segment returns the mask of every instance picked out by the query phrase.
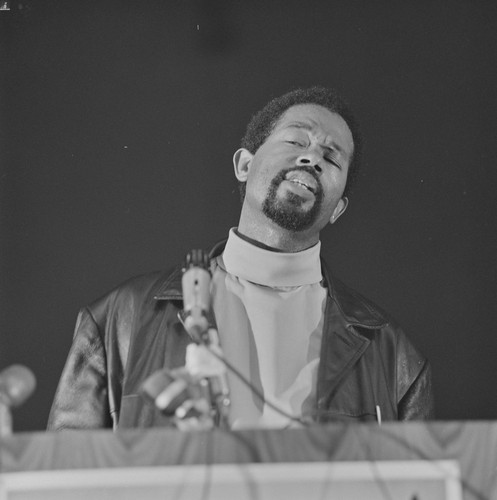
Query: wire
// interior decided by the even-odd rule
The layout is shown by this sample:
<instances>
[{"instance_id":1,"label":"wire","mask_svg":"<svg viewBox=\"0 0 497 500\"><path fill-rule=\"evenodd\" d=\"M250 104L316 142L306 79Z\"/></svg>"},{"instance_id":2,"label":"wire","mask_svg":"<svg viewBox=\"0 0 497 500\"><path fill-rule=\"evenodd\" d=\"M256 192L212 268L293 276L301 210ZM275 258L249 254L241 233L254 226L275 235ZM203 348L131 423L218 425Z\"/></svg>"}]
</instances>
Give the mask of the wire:
<instances>
[{"instance_id":1,"label":"wire","mask_svg":"<svg viewBox=\"0 0 497 500\"><path fill-rule=\"evenodd\" d=\"M224 356L217 353L210 348L210 346L203 344L214 357L220 361L236 376L245 384L260 401L276 412L293 422L299 423L303 426L309 426L310 422L299 417L292 415L265 398L265 397L244 375L227 360Z\"/></svg>"}]
</instances>

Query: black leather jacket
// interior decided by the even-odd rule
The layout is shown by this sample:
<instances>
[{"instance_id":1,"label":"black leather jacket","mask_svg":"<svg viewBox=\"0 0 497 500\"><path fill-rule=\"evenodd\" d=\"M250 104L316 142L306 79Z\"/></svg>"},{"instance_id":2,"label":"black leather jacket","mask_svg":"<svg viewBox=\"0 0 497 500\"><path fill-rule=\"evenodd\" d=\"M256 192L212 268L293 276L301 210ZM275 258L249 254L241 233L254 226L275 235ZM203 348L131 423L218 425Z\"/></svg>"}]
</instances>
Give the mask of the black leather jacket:
<instances>
[{"instance_id":1,"label":"black leather jacket","mask_svg":"<svg viewBox=\"0 0 497 500\"><path fill-rule=\"evenodd\" d=\"M186 347L191 341L177 316L182 307L181 269L177 268L171 274L155 273L133 278L80 312L71 349L59 383L48 422L49 431L70 428L124 428L169 425L170 421L138 395L140 386L149 375L163 367L174 368L184 366ZM427 419L434 417L430 367L426 359L414 348L400 328L376 306L329 274L323 261L323 275L329 294L326 307L317 385L317 403L312 417L318 422L341 420L366 421L376 419L376 406L380 407L383 420ZM213 252L221 253L223 247L221 243Z\"/></svg>"}]
</instances>

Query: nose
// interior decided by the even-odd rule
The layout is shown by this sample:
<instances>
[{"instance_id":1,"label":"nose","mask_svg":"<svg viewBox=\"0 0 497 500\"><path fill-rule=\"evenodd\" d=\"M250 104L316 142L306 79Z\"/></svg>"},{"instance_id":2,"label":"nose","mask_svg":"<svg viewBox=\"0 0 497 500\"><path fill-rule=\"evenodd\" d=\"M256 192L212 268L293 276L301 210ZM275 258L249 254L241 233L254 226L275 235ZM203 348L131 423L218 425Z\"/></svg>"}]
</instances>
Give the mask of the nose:
<instances>
[{"instance_id":1,"label":"nose","mask_svg":"<svg viewBox=\"0 0 497 500\"><path fill-rule=\"evenodd\" d=\"M321 168L320 163L321 157L314 151L309 151L304 152L298 157L297 162L297 166L312 166L316 171L319 175L322 171L322 166Z\"/></svg>"}]
</instances>

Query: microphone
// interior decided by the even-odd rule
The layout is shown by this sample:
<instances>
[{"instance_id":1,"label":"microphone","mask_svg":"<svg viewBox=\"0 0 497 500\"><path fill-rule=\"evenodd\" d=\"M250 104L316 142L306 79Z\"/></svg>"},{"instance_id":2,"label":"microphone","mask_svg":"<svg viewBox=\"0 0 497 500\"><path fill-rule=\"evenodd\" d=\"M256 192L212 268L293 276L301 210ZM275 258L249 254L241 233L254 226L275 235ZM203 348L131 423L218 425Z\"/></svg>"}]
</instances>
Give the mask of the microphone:
<instances>
[{"instance_id":1,"label":"microphone","mask_svg":"<svg viewBox=\"0 0 497 500\"><path fill-rule=\"evenodd\" d=\"M0 372L0 436L7 436L12 434L12 420L11 409L19 406L27 400L34 391L36 386L36 379L31 370L24 366L20 365L12 365Z\"/></svg>"},{"instance_id":2,"label":"microphone","mask_svg":"<svg viewBox=\"0 0 497 500\"><path fill-rule=\"evenodd\" d=\"M210 309L210 282L209 261L208 255L202 250L192 250L186 257L185 266L183 270L182 282L183 300L183 309L182 320L185 328L192 338L197 343L201 343L205 342L205 337L208 327L208 323L207 314Z\"/></svg>"},{"instance_id":3,"label":"microphone","mask_svg":"<svg viewBox=\"0 0 497 500\"><path fill-rule=\"evenodd\" d=\"M206 381L199 380L192 376L185 367L171 370L165 369L160 370L148 377L141 387L140 394L153 403L164 415L175 418L176 425L182 430L199 429L209 429L214 425L210 414L209 397L209 389Z\"/></svg>"},{"instance_id":4,"label":"microphone","mask_svg":"<svg viewBox=\"0 0 497 500\"><path fill-rule=\"evenodd\" d=\"M184 303L182 319L185 328L197 345L188 346L186 356L186 368L190 374L198 378L206 378L209 382L211 402L218 412L218 416L221 422L226 423L230 404L229 393L225 364L221 361L223 356L218 334L215 328L210 327L207 316L211 306L210 287L209 256L204 250L192 250L186 257L186 264L183 271L182 282L183 299Z\"/></svg>"},{"instance_id":5,"label":"microphone","mask_svg":"<svg viewBox=\"0 0 497 500\"><path fill-rule=\"evenodd\" d=\"M140 392L143 397L154 404L164 415L173 417L178 428L184 430L212 428L215 424L227 426L230 401L225 365L216 329L209 326L208 316L211 302L210 287L209 256L202 250L192 250L186 257L182 278L183 308L177 315L194 342L187 346L185 367L158 370L147 378L142 384Z\"/></svg>"},{"instance_id":6,"label":"microphone","mask_svg":"<svg viewBox=\"0 0 497 500\"><path fill-rule=\"evenodd\" d=\"M148 399L163 413L169 416L173 416L177 408L188 399L188 382L185 376L179 376L179 374L167 369L163 369L156 372L146 379L140 389L140 393Z\"/></svg>"}]
</instances>

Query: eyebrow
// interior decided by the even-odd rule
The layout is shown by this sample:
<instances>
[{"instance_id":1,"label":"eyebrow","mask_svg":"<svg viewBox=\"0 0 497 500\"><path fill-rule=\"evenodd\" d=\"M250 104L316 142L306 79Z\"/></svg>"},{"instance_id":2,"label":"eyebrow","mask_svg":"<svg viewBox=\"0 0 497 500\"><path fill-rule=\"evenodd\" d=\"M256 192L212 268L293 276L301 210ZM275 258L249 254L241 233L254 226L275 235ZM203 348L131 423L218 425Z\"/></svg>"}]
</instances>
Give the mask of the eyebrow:
<instances>
[{"instance_id":1,"label":"eyebrow","mask_svg":"<svg viewBox=\"0 0 497 500\"><path fill-rule=\"evenodd\" d=\"M291 122L286 126L289 128L296 128L303 129L308 131L312 131L313 129L313 124L317 125L318 124L312 121L312 124L305 122L297 121L293 121L295 122ZM331 141L331 146L335 149L341 153L345 153L344 152L343 148L334 141ZM324 145L328 147L330 146L326 145Z\"/></svg>"}]
</instances>

